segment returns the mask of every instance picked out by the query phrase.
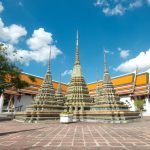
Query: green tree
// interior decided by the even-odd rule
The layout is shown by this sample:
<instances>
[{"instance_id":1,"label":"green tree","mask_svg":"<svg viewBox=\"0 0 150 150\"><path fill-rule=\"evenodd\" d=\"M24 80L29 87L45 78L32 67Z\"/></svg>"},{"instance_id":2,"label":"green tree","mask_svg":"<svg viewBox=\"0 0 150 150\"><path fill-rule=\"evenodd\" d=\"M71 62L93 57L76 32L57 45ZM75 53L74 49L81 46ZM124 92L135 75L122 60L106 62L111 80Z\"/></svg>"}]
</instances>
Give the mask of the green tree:
<instances>
[{"instance_id":1,"label":"green tree","mask_svg":"<svg viewBox=\"0 0 150 150\"><path fill-rule=\"evenodd\" d=\"M136 99L135 101L134 99L134 104L136 107L139 112L140 110L141 118L143 117L142 112L143 107L144 103L144 100L142 99Z\"/></svg>"},{"instance_id":2,"label":"green tree","mask_svg":"<svg viewBox=\"0 0 150 150\"><path fill-rule=\"evenodd\" d=\"M4 44L1 43L0 46L0 105L3 105L4 97L3 93L6 88L12 87L16 88L16 90L29 86L29 84L25 81L21 80L21 69L18 68L15 64L16 63L11 62L9 58L7 57L8 55L8 51L7 47L4 47ZM34 77L31 77L31 81L34 81ZM14 51L14 55L17 55L17 53L18 52ZM2 112L2 108L0 108L0 112Z\"/></svg>"},{"instance_id":3,"label":"green tree","mask_svg":"<svg viewBox=\"0 0 150 150\"><path fill-rule=\"evenodd\" d=\"M143 99L138 99L134 100L134 103L137 109L140 111L143 109L144 101Z\"/></svg>"}]
</instances>

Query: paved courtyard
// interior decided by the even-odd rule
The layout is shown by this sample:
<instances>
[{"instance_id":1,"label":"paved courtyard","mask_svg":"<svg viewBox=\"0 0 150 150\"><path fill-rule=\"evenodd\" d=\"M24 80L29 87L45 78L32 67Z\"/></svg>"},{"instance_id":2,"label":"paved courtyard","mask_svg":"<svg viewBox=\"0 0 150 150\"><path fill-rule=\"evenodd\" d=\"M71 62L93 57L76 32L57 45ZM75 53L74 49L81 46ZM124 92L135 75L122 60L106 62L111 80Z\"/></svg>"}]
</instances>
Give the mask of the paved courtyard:
<instances>
[{"instance_id":1,"label":"paved courtyard","mask_svg":"<svg viewBox=\"0 0 150 150\"><path fill-rule=\"evenodd\" d=\"M146 118L143 120L138 122L126 124L112 124L90 123L83 123L61 124L56 122L50 123L40 123L36 124L30 123L22 123L11 121L0 122L0 150L58 150L87 150L143 150L150 150L150 118Z\"/></svg>"}]
</instances>

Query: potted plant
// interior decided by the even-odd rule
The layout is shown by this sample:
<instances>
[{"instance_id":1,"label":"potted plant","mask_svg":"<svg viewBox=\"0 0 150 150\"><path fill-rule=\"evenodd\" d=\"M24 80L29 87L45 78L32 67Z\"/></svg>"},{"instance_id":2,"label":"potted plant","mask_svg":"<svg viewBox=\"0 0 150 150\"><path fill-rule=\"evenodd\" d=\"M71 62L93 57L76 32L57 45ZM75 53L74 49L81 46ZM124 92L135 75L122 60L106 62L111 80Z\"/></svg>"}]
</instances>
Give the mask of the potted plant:
<instances>
[{"instance_id":1,"label":"potted plant","mask_svg":"<svg viewBox=\"0 0 150 150\"><path fill-rule=\"evenodd\" d=\"M71 112L62 112L60 115L60 122L63 123L69 123L73 122L73 113Z\"/></svg>"}]
</instances>

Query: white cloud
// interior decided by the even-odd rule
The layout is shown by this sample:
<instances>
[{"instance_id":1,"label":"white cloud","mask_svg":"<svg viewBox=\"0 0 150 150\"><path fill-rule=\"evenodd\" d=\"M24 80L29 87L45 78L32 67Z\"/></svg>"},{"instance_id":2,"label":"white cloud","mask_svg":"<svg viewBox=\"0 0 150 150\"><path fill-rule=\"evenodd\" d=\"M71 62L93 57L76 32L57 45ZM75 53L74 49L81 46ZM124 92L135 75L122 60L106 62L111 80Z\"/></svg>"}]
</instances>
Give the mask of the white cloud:
<instances>
[{"instance_id":1,"label":"white cloud","mask_svg":"<svg viewBox=\"0 0 150 150\"><path fill-rule=\"evenodd\" d=\"M0 2L0 14L4 9L4 7L1 1Z\"/></svg>"},{"instance_id":2,"label":"white cloud","mask_svg":"<svg viewBox=\"0 0 150 150\"><path fill-rule=\"evenodd\" d=\"M101 8L102 12L106 15L113 16L118 15L122 15L127 11L132 10L136 8L142 7L145 3L146 5L145 0L96 0L94 4L96 6ZM150 4L150 0L146 0L148 4Z\"/></svg>"},{"instance_id":3,"label":"white cloud","mask_svg":"<svg viewBox=\"0 0 150 150\"><path fill-rule=\"evenodd\" d=\"M104 8L102 9L104 10L102 10L104 14L113 16L114 15L123 15L125 11L125 8L120 4L117 5L113 8L112 9L108 7Z\"/></svg>"},{"instance_id":4,"label":"white cloud","mask_svg":"<svg viewBox=\"0 0 150 150\"><path fill-rule=\"evenodd\" d=\"M19 0L18 5L22 7L23 5L22 1L20 1Z\"/></svg>"},{"instance_id":5,"label":"white cloud","mask_svg":"<svg viewBox=\"0 0 150 150\"><path fill-rule=\"evenodd\" d=\"M14 52L15 48L12 44L7 44L9 52L8 58L9 57L12 61L16 61L16 60L26 65L29 65L30 62L33 61L44 63L48 60L50 48L50 44L51 46L51 59L54 59L59 55L63 53L53 44L53 40L52 35L51 33L47 32L42 28L40 28L36 30L35 29L32 35L32 37L27 40L27 45L29 46L29 50L23 49L18 49L16 50L17 54L18 55L14 55L13 50Z\"/></svg>"},{"instance_id":6,"label":"white cloud","mask_svg":"<svg viewBox=\"0 0 150 150\"><path fill-rule=\"evenodd\" d=\"M147 0L147 1L150 6L150 0Z\"/></svg>"},{"instance_id":7,"label":"white cloud","mask_svg":"<svg viewBox=\"0 0 150 150\"><path fill-rule=\"evenodd\" d=\"M62 74L63 77L69 75L70 75L72 74L72 70L65 70Z\"/></svg>"},{"instance_id":8,"label":"white cloud","mask_svg":"<svg viewBox=\"0 0 150 150\"><path fill-rule=\"evenodd\" d=\"M129 4L129 9L137 8L142 6L143 4L143 0L135 0L134 2L130 3Z\"/></svg>"},{"instance_id":9,"label":"white cloud","mask_svg":"<svg viewBox=\"0 0 150 150\"><path fill-rule=\"evenodd\" d=\"M52 33L47 32L43 29L45 28L40 28L36 30L35 29L32 35L32 37L27 40L27 45L29 46L30 50L28 53L28 54L30 58L30 60L35 60L37 62L44 62L48 59L48 55L50 50L50 44L51 46L51 58L54 59L59 55L63 53L56 47L57 46L53 44L53 42Z\"/></svg>"},{"instance_id":10,"label":"white cloud","mask_svg":"<svg viewBox=\"0 0 150 150\"><path fill-rule=\"evenodd\" d=\"M145 52L144 51L140 52L138 56L125 62L121 64L116 68L114 69L117 71L126 72L126 73L134 71L138 66L138 70L141 71L145 71L150 68L150 60L149 62L150 58L150 49Z\"/></svg>"},{"instance_id":11,"label":"white cloud","mask_svg":"<svg viewBox=\"0 0 150 150\"><path fill-rule=\"evenodd\" d=\"M115 53L111 51L109 51L111 50L106 50L106 53L113 55Z\"/></svg>"},{"instance_id":12,"label":"white cloud","mask_svg":"<svg viewBox=\"0 0 150 150\"><path fill-rule=\"evenodd\" d=\"M49 45L46 49L46 47L43 49L35 51L33 50L20 49L16 49L12 44L5 44L6 47L8 47L8 57L11 61L16 62L20 62L20 63L25 65L29 65L30 62L33 61L40 63L45 63L43 64L47 63L47 61L49 57L50 48ZM62 52L54 45L52 45L51 48L51 59L55 59L57 55L61 54ZM14 53L15 50L17 54Z\"/></svg>"},{"instance_id":13,"label":"white cloud","mask_svg":"<svg viewBox=\"0 0 150 150\"><path fill-rule=\"evenodd\" d=\"M96 6L108 6L109 5L107 1L105 0L98 0L93 4Z\"/></svg>"},{"instance_id":14,"label":"white cloud","mask_svg":"<svg viewBox=\"0 0 150 150\"><path fill-rule=\"evenodd\" d=\"M123 58L127 58L129 56L130 52L130 50L124 50L120 48L117 49L120 51L120 57Z\"/></svg>"},{"instance_id":15,"label":"white cloud","mask_svg":"<svg viewBox=\"0 0 150 150\"><path fill-rule=\"evenodd\" d=\"M48 44L52 44L53 40L52 38L52 34L48 32L44 32L46 31L42 28L38 28L40 29L34 30L34 31L31 38L27 40L27 45L31 48L29 49L36 50L37 50L47 46Z\"/></svg>"},{"instance_id":16,"label":"white cloud","mask_svg":"<svg viewBox=\"0 0 150 150\"><path fill-rule=\"evenodd\" d=\"M0 40L4 42L7 42L13 44L17 44L22 36L25 36L27 33L26 29L20 25L13 24L9 26L5 26L1 18L0 19Z\"/></svg>"}]
</instances>

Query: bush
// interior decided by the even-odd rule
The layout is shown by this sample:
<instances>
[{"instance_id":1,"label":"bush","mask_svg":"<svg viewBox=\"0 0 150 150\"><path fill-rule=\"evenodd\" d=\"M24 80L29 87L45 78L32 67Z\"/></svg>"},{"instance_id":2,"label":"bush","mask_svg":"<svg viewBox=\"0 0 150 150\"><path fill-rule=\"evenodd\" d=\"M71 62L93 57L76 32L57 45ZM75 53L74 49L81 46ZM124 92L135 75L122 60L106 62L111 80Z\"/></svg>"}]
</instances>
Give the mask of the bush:
<instances>
[{"instance_id":1,"label":"bush","mask_svg":"<svg viewBox=\"0 0 150 150\"><path fill-rule=\"evenodd\" d=\"M134 100L134 104L139 111L141 111L143 109L144 101L143 99L136 99L138 100Z\"/></svg>"}]
</instances>

